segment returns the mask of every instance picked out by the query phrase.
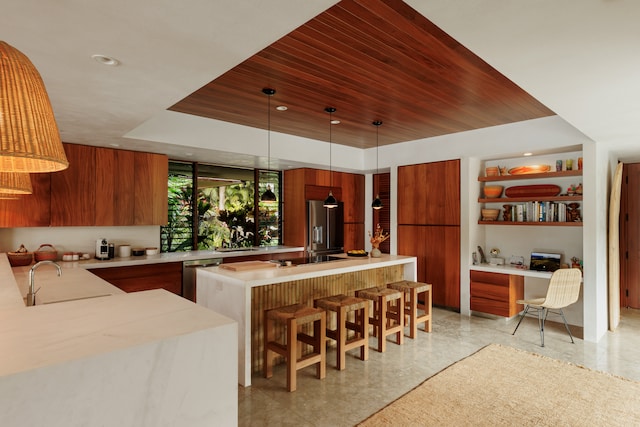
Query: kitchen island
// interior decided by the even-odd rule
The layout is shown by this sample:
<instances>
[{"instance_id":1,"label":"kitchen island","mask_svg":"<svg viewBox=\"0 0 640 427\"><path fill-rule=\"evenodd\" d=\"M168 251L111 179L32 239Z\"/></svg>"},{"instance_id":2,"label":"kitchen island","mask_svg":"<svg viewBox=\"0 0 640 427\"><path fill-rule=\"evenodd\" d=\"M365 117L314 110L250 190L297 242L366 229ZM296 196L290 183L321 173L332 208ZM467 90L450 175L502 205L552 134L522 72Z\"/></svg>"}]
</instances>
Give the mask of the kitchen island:
<instances>
[{"instance_id":1,"label":"kitchen island","mask_svg":"<svg viewBox=\"0 0 640 427\"><path fill-rule=\"evenodd\" d=\"M35 273L35 284L41 289L36 298L36 306L26 307L24 303L25 282L29 267L11 268L5 254L0 254L0 392L0 410L3 426L74 426L127 425L134 426L185 425L194 426L235 425L237 420L236 323L228 318L161 289L126 294L83 269L64 262L62 277L57 277L51 265L43 265Z\"/></svg>"},{"instance_id":2,"label":"kitchen island","mask_svg":"<svg viewBox=\"0 0 640 427\"><path fill-rule=\"evenodd\" d=\"M385 255L379 258L357 257L349 257L341 254L342 259L335 261L286 267L263 268L249 271L232 271L219 267L199 269L197 273L197 299L198 303L235 320L238 324L238 377L240 385L251 386L251 372L260 372L262 365L262 350L263 346L262 321L264 310L289 304L302 303L312 306L314 299L339 294L353 295L357 290L401 280L417 280L417 262L416 257Z\"/></svg>"}]
</instances>

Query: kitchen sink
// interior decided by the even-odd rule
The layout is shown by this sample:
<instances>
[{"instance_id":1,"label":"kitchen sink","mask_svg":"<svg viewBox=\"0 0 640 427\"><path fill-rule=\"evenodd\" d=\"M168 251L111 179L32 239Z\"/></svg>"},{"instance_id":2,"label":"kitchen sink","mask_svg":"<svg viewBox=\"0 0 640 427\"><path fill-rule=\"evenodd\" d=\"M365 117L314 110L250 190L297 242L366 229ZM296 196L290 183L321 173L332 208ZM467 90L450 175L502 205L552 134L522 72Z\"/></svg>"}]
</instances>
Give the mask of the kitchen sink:
<instances>
[{"instance_id":1,"label":"kitchen sink","mask_svg":"<svg viewBox=\"0 0 640 427\"><path fill-rule=\"evenodd\" d=\"M38 302L37 296L36 299L36 306L43 305L53 304L72 301L83 300L97 298L101 297L112 296L112 294L100 294L98 295L84 296L78 297L74 297L65 299L55 300L50 300L43 302ZM27 297L23 298L26 307L26 298Z\"/></svg>"}]
</instances>

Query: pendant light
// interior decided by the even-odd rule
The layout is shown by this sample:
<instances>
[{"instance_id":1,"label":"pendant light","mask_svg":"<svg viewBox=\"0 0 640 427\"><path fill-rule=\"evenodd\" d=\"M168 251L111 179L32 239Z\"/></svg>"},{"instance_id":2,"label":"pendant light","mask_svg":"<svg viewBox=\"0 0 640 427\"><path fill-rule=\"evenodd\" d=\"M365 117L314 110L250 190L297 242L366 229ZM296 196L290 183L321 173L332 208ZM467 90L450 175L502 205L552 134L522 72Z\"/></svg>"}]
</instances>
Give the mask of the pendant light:
<instances>
[{"instance_id":1,"label":"pendant light","mask_svg":"<svg viewBox=\"0 0 640 427\"><path fill-rule=\"evenodd\" d=\"M42 78L30 60L22 53L5 42L0 41L0 118L0 171L28 173L33 172L54 172L68 168L68 163L49 99Z\"/></svg>"},{"instance_id":2,"label":"pendant light","mask_svg":"<svg viewBox=\"0 0 640 427\"><path fill-rule=\"evenodd\" d=\"M30 175L28 173L10 172L0 172L0 196L4 197L8 196L32 194L32 187Z\"/></svg>"},{"instance_id":3,"label":"pendant light","mask_svg":"<svg viewBox=\"0 0 640 427\"><path fill-rule=\"evenodd\" d=\"M333 127L332 118L332 114L337 110L332 107L328 107L324 109L330 115L329 124L329 140L330 154L329 158L330 174L330 188L328 196L325 200L323 204L325 208L335 208L339 205L332 193L332 176L333 178L332 169L332 125Z\"/></svg>"},{"instance_id":4,"label":"pendant light","mask_svg":"<svg viewBox=\"0 0 640 427\"><path fill-rule=\"evenodd\" d=\"M382 121L377 120L371 123L376 127L376 174L380 173L379 172L378 162L379 158L378 154L379 142L379 126L382 125ZM371 205L373 209L377 210L382 209L383 205L378 193L375 198Z\"/></svg>"},{"instance_id":5,"label":"pendant light","mask_svg":"<svg viewBox=\"0 0 640 427\"><path fill-rule=\"evenodd\" d=\"M267 170L270 171L270 145L271 111L271 97L275 94L275 90L271 88L265 88L261 91L267 96L268 102L268 126L267 130L268 138L268 166ZM275 203L277 200L275 193L271 189L271 187L268 183L266 190L261 196L260 200L264 203Z\"/></svg>"}]
</instances>

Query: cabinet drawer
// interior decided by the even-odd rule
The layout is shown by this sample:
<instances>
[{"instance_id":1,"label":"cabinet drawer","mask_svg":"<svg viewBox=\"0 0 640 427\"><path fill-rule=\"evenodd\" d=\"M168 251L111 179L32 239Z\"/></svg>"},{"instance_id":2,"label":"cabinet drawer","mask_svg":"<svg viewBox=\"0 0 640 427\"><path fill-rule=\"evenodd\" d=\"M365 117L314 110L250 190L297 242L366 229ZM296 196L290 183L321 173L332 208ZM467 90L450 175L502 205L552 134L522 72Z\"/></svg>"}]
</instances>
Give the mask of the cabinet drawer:
<instances>
[{"instance_id":1,"label":"cabinet drawer","mask_svg":"<svg viewBox=\"0 0 640 427\"><path fill-rule=\"evenodd\" d=\"M472 282L479 282L490 283L498 285L509 285L510 275L506 274L497 273L480 271L471 270L470 274L470 278Z\"/></svg>"},{"instance_id":2,"label":"cabinet drawer","mask_svg":"<svg viewBox=\"0 0 640 427\"><path fill-rule=\"evenodd\" d=\"M509 305L501 301L493 300L484 298L474 297L472 296L470 300L470 307L472 311L475 311L492 314L505 317L510 317L511 315Z\"/></svg>"},{"instance_id":3,"label":"cabinet drawer","mask_svg":"<svg viewBox=\"0 0 640 427\"><path fill-rule=\"evenodd\" d=\"M486 283L471 282L471 287L470 292L472 297L476 297L494 300L504 303L508 303L510 295L509 288L508 286L504 286Z\"/></svg>"}]
</instances>

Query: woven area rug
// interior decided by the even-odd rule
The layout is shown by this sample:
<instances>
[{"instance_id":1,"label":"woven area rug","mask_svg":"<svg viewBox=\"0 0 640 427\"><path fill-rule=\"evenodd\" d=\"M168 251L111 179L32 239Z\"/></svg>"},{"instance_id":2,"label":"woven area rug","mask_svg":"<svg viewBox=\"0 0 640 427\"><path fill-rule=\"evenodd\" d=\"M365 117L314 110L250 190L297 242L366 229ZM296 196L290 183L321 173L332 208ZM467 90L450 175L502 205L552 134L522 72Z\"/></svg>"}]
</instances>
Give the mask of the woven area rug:
<instances>
[{"instance_id":1,"label":"woven area rug","mask_svg":"<svg viewBox=\"0 0 640 427\"><path fill-rule=\"evenodd\" d=\"M364 421L359 426L432 426L453 425L460 426L475 425L586 426L640 425L640 383L501 345L490 345L441 371Z\"/></svg>"}]
</instances>

